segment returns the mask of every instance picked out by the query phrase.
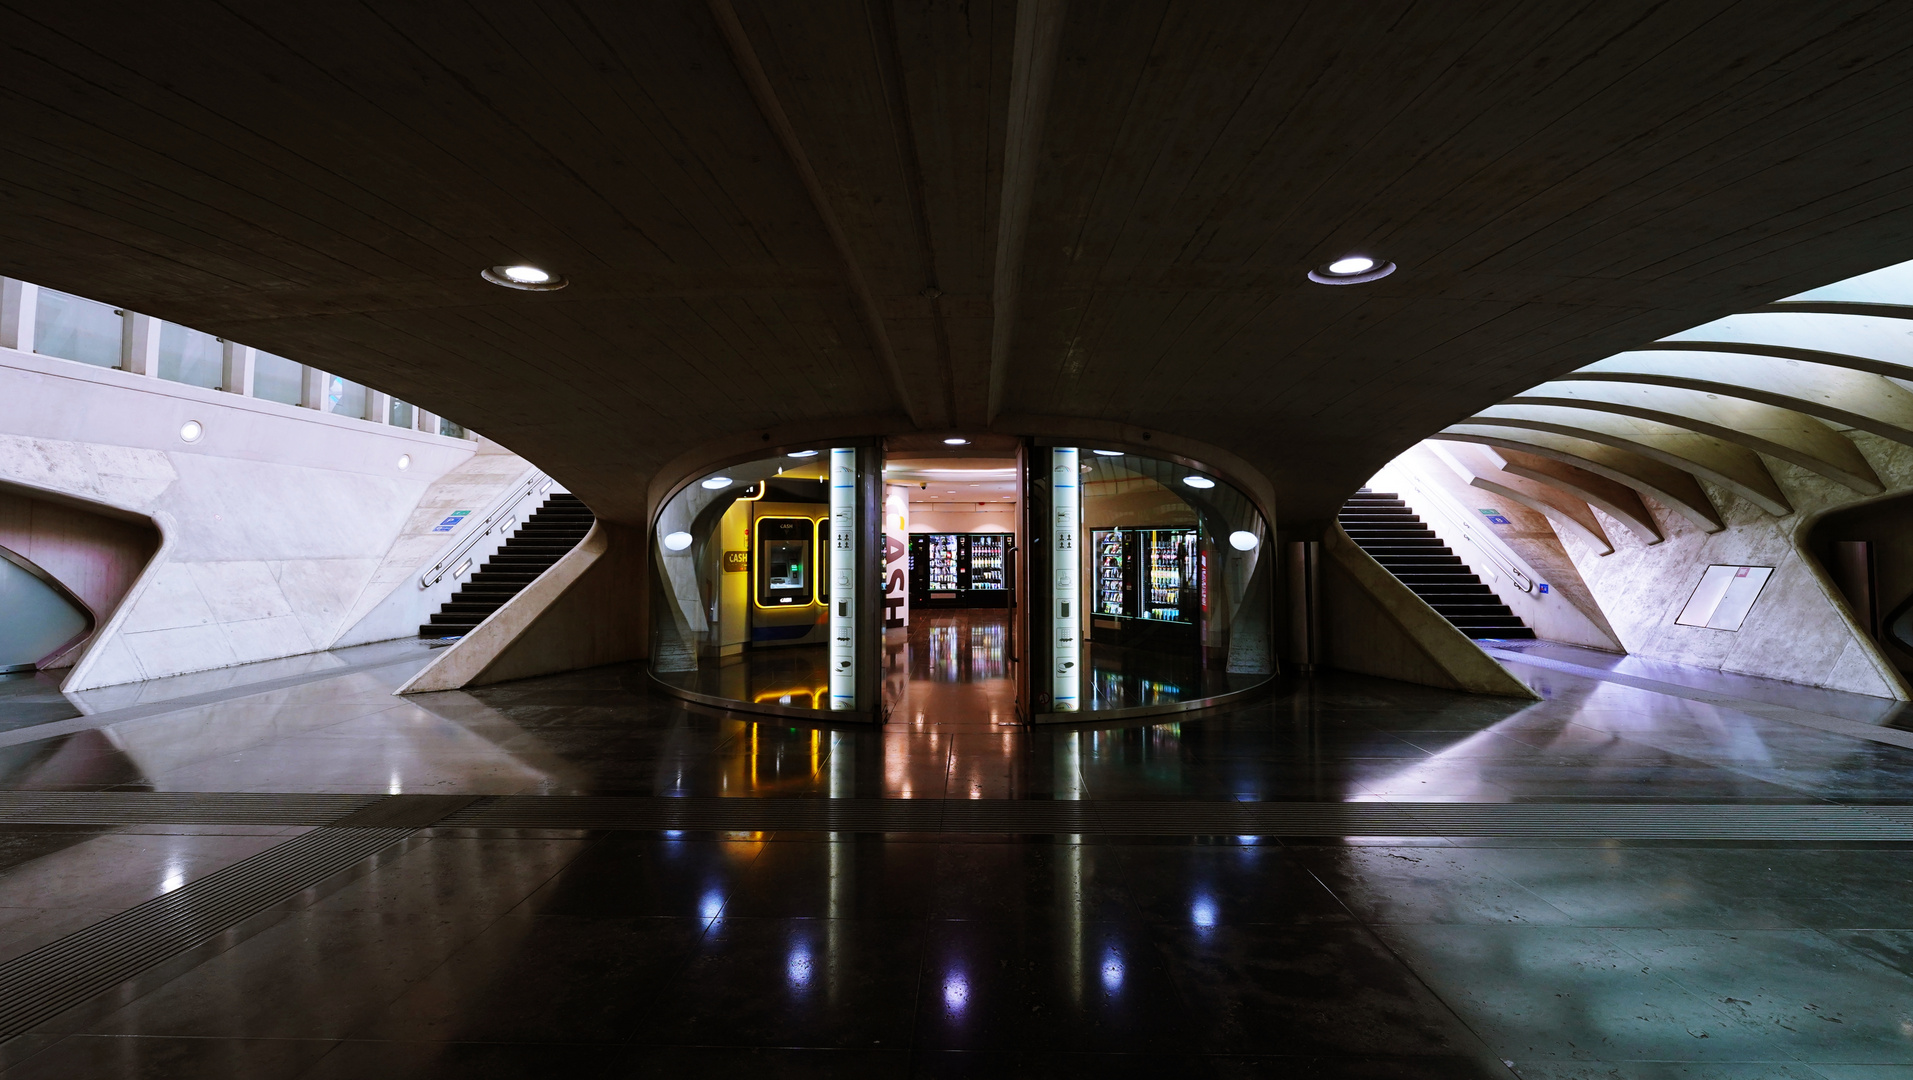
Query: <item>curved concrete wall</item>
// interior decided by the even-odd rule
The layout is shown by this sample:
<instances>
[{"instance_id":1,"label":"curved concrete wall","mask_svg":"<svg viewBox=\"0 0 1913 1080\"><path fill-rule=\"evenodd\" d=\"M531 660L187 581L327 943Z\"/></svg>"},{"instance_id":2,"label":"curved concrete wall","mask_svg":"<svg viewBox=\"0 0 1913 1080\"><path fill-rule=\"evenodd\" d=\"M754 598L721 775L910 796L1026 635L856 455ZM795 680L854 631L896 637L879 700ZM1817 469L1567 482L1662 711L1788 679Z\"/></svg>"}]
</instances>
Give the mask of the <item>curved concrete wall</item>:
<instances>
[{"instance_id":1,"label":"curved concrete wall","mask_svg":"<svg viewBox=\"0 0 1913 1080\"><path fill-rule=\"evenodd\" d=\"M472 443L0 348L0 485L153 523L164 541L76 662L65 686L80 690L327 648L354 620L355 609L429 485L475 453ZM181 426L197 420L205 433L193 444L181 440Z\"/></svg>"}]
</instances>

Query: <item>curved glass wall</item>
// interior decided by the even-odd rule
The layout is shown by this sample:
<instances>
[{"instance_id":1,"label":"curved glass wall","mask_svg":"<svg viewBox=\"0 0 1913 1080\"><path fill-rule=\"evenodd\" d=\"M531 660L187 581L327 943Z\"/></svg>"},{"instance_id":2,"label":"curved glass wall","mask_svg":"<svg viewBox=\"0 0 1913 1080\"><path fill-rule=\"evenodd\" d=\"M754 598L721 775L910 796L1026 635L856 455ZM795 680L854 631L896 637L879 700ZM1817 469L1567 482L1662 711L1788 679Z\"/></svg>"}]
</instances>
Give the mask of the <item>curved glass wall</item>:
<instances>
[{"instance_id":1,"label":"curved glass wall","mask_svg":"<svg viewBox=\"0 0 1913 1080\"><path fill-rule=\"evenodd\" d=\"M1037 447L1030 456L1032 661L1034 714L1038 720L1067 720L1078 714L1185 708L1259 685L1273 676L1271 530L1244 493L1212 474L1174 462L1094 447Z\"/></svg>"},{"instance_id":2,"label":"curved glass wall","mask_svg":"<svg viewBox=\"0 0 1913 1080\"><path fill-rule=\"evenodd\" d=\"M791 710L873 714L875 664L866 656L880 640L881 623L868 608L880 594L873 567L862 566L875 546L874 448L808 449L727 467L696 478L665 503L655 525L652 673L663 684L699 698L741 703L768 711Z\"/></svg>"}]
</instances>

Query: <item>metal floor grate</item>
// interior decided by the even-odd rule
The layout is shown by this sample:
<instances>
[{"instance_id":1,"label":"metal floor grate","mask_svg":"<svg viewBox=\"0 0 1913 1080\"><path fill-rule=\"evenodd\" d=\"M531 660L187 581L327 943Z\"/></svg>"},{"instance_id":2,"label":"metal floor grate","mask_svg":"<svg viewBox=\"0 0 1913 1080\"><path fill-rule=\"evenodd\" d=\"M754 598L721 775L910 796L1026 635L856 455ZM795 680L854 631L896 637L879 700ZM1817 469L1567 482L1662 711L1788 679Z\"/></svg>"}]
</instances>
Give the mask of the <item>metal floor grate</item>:
<instances>
[{"instance_id":1,"label":"metal floor grate","mask_svg":"<svg viewBox=\"0 0 1913 1080\"><path fill-rule=\"evenodd\" d=\"M1127 835L1236 835L1318 837L1472 837L1865 840L1913 842L1913 806L1807 804L1603 803L1242 802L1197 801L675 798L628 796L407 796L241 793L66 792L0 792L0 825L229 824L423 828L857 832Z\"/></svg>"},{"instance_id":2,"label":"metal floor grate","mask_svg":"<svg viewBox=\"0 0 1913 1080\"><path fill-rule=\"evenodd\" d=\"M368 857L409 834L407 829L316 829L0 965L0 1039L11 1038L174 955L200 943L270 905Z\"/></svg>"},{"instance_id":3,"label":"metal floor grate","mask_svg":"<svg viewBox=\"0 0 1913 1080\"><path fill-rule=\"evenodd\" d=\"M100 824L325 825L380 800L384 796L363 794L217 793L168 792L36 792L0 791L0 827L9 824Z\"/></svg>"},{"instance_id":4,"label":"metal floor grate","mask_svg":"<svg viewBox=\"0 0 1913 1080\"><path fill-rule=\"evenodd\" d=\"M438 826L475 828L998 833L1110 835L1183 835L1629 838L1913 841L1913 808L1748 804L1622 804L1298 803L987 800L866 800L507 796L483 799L439 821Z\"/></svg>"}]
</instances>

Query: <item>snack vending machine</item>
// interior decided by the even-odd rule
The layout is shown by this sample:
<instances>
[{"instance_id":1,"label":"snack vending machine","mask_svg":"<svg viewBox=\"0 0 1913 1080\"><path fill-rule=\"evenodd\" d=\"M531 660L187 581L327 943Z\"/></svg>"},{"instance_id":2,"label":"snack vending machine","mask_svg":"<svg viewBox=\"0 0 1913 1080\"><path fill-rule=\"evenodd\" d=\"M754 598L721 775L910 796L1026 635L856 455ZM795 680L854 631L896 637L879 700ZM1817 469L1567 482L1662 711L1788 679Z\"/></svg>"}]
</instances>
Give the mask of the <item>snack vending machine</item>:
<instances>
[{"instance_id":1,"label":"snack vending machine","mask_svg":"<svg viewBox=\"0 0 1913 1080\"><path fill-rule=\"evenodd\" d=\"M1120 617L1134 616L1134 588L1128 570L1129 566L1127 534L1121 529L1101 529L1092 532L1093 570L1093 615Z\"/></svg>"},{"instance_id":2,"label":"snack vending machine","mask_svg":"<svg viewBox=\"0 0 1913 1080\"><path fill-rule=\"evenodd\" d=\"M943 534L912 534L909 543L909 584L912 607L1007 607L1011 582L1009 566L1013 544L1007 533Z\"/></svg>"},{"instance_id":3,"label":"snack vending machine","mask_svg":"<svg viewBox=\"0 0 1913 1080\"><path fill-rule=\"evenodd\" d=\"M1006 536L1002 534L971 534L960 538L960 543L967 540L967 581L963 583L969 591L990 592L1006 589L1005 563L1007 551Z\"/></svg>"}]
</instances>

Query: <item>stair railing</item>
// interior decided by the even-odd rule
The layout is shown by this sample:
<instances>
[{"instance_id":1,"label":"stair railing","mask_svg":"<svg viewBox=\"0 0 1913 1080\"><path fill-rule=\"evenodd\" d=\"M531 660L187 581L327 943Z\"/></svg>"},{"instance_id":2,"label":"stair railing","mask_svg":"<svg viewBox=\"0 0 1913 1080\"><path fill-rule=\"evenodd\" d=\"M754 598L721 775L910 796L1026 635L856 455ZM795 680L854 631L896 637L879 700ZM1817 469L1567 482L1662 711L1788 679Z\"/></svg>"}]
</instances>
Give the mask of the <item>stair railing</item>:
<instances>
[{"instance_id":1,"label":"stair railing","mask_svg":"<svg viewBox=\"0 0 1913 1080\"><path fill-rule=\"evenodd\" d=\"M419 576L419 589L430 589L448 575L462 576L461 560L484 538L503 528L514 526L521 520L520 512L525 500L549 491L555 483L548 475L534 468L496 498L476 524L466 526L462 538L456 538L443 549L436 560Z\"/></svg>"},{"instance_id":2,"label":"stair railing","mask_svg":"<svg viewBox=\"0 0 1913 1080\"><path fill-rule=\"evenodd\" d=\"M1415 497L1409 506L1412 510L1440 518L1449 532L1437 527L1436 532L1445 539L1450 535L1457 536L1471 544L1495 570L1507 576L1519 591L1530 594L1534 591L1536 580L1531 570L1505 546L1498 536L1472 520L1465 510L1458 512L1452 505L1452 496L1425 483L1406 468L1392 471L1391 479L1412 490Z\"/></svg>"}]
</instances>

